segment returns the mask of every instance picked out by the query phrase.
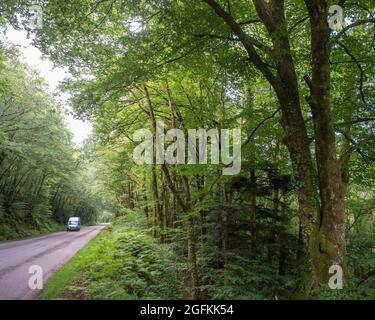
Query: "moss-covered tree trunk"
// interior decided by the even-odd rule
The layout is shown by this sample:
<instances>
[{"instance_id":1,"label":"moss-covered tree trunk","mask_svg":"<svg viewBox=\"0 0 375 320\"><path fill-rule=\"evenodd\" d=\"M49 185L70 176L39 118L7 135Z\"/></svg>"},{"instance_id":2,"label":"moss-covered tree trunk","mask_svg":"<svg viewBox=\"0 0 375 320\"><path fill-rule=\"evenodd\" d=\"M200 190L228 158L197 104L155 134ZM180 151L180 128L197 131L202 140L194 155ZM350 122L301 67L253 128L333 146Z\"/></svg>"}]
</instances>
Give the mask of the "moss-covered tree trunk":
<instances>
[{"instance_id":1,"label":"moss-covered tree trunk","mask_svg":"<svg viewBox=\"0 0 375 320\"><path fill-rule=\"evenodd\" d=\"M344 195L342 190L341 169L336 154L335 134L331 114L330 87L330 65L329 61L330 51L330 31L327 20L328 12L327 1L323 0L305 1L309 13L311 29L312 80L306 78L310 88L310 95L307 99L312 111L315 136L315 146L320 199L321 203L318 221L318 228L311 257L315 283L327 283L330 276L329 267L334 264L339 264L345 271L345 256L346 252L345 229Z\"/></svg>"}]
</instances>

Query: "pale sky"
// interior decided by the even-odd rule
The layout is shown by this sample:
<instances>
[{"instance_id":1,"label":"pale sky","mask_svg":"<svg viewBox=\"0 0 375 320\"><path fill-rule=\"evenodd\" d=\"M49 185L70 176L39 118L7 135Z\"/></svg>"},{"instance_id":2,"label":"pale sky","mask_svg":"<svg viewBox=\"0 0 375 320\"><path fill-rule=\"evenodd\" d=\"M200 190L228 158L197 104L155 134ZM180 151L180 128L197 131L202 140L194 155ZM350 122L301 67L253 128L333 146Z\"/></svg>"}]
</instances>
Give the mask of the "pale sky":
<instances>
[{"instance_id":1,"label":"pale sky","mask_svg":"<svg viewBox=\"0 0 375 320\"><path fill-rule=\"evenodd\" d=\"M49 86L51 93L55 92L58 86L59 82L69 75L66 69L60 68L53 68L53 63L48 59L42 59L41 51L30 44L31 40L27 39L26 32L22 31L17 31L10 27L6 30L6 36L9 42L18 46L21 53L23 61L35 69L39 71L40 75L45 79ZM90 123L75 119L70 115L64 115L65 119L66 125L73 134L73 141L76 145L81 146L83 142L89 135L92 129ZM69 108L66 101L68 96L62 93L60 97L66 107Z\"/></svg>"}]
</instances>

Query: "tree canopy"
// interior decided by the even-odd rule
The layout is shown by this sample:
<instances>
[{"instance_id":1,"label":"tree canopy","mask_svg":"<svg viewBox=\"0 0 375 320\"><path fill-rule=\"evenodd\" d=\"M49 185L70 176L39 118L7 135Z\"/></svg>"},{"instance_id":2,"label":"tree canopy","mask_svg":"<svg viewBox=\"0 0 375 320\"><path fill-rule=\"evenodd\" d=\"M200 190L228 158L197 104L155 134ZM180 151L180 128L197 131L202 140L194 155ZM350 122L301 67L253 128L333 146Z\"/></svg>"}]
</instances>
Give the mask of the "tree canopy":
<instances>
[{"instance_id":1,"label":"tree canopy","mask_svg":"<svg viewBox=\"0 0 375 320\"><path fill-rule=\"evenodd\" d=\"M51 98L40 94L44 83L24 66L10 62L18 56L4 46L0 87L2 91L1 146L2 189L4 211L9 213L12 206L23 204L26 189L30 217L35 220L39 213L51 212L61 222L70 210L79 210L89 221L103 204L114 206L117 217L133 211L145 217L153 235L161 244L174 245L175 253L186 259L189 275L187 281L191 298L270 298L275 295L302 299L310 295L329 297L331 293L325 290L332 276L331 266L340 266L344 275L345 297L374 295L374 279L367 281L373 271L373 256L375 155L374 142L374 74L373 41L374 19L371 1L281 0L124 1L112 0L36 1L43 11L43 28L32 29L27 25L28 1L5 1L0 8L7 22L18 28L25 28L34 37L33 44L57 65L69 67L70 76L60 87L71 94L71 103L78 117L91 120L94 127L93 135L82 150L73 150L69 145L69 136ZM157 124L162 120L166 130L177 128L186 133L190 129L241 129L241 172L232 176L222 175L223 164L177 164L158 163L138 165L133 158L133 150L139 143L133 136L140 129L148 129L157 140ZM330 5L339 5L344 12L343 29L332 30L329 25ZM94 168L90 188L84 187L89 180L91 164ZM364 293L360 287L369 284Z\"/></svg>"}]
</instances>

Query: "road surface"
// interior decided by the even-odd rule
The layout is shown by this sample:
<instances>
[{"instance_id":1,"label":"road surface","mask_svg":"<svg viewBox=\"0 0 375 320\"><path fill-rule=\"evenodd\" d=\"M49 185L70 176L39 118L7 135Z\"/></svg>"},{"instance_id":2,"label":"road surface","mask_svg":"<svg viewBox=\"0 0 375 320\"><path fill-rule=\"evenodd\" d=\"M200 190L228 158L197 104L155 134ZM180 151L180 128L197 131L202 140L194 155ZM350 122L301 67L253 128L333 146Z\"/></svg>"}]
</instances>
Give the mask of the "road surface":
<instances>
[{"instance_id":1,"label":"road surface","mask_svg":"<svg viewBox=\"0 0 375 320\"><path fill-rule=\"evenodd\" d=\"M100 232L105 225L86 227L77 232L59 232L39 237L0 244L0 299L23 299L37 299L42 290L37 288L33 290L29 288L29 279L34 275L28 271L31 266L41 266L43 273L43 284L56 271L64 264L80 249L91 239Z\"/></svg>"}]
</instances>

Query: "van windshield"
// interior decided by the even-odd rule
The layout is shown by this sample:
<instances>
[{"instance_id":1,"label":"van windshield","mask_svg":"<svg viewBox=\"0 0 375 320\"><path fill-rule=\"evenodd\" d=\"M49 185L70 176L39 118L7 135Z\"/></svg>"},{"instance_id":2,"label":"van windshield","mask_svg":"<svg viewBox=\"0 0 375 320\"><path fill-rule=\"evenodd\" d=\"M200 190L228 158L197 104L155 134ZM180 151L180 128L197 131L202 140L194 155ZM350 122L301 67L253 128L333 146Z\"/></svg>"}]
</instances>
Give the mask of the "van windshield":
<instances>
[{"instance_id":1,"label":"van windshield","mask_svg":"<svg viewBox=\"0 0 375 320\"><path fill-rule=\"evenodd\" d=\"M78 223L78 221L69 221L69 225L77 225Z\"/></svg>"}]
</instances>

